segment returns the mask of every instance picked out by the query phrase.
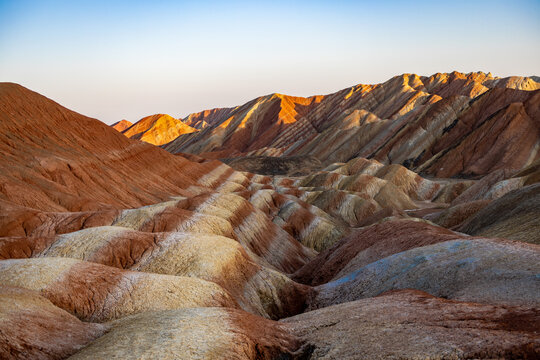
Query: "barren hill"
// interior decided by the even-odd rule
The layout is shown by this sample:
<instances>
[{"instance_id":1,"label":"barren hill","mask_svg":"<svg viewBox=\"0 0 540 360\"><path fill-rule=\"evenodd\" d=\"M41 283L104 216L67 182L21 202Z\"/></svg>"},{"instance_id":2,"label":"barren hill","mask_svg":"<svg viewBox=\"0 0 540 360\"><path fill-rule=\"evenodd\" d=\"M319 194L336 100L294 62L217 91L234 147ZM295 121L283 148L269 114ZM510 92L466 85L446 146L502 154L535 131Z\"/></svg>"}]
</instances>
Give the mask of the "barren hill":
<instances>
[{"instance_id":1,"label":"barren hill","mask_svg":"<svg viewBox=\"0 0 540 360\"><path fill-rule=\"evenodd\" d=\"M122 132L133 125L132 123L124 119L111 125L113 128L120 132Z\"/></svg>"},{"instance_id":2,"label":"barren hill","mask_svg":"<svg viewBox=\"0 0 540 360\"><path fill-rule=\"evenodd\" d=\"M499 78L481 72L465 74L454 72L427 76L404 74L377 85L357 85L328 95L305 98L276 94L260 97L235 108L213 110L187 116L188 124L195 124L201 131L179 136L163 146L167 151L196 154L209 158L225 158L249 156L271 156L276 157L313 156L326 165L336 162L345 162L356 157L373 158L385 164L400 164L416 171L439 177L484 175L498 169L521 169L537 158L538 140L540 132L540 84L532 78L515 77Z\"/></svg>"},{"instance_id":3,"label":"barren hill","mask_svg":"<svg viewBox=\"0 0 540 360\"><path fill-rule=\"evenodd\" d=\"M147 116L123 131L122 132L128 137L142 140L155 145L161 145L169 142L181 135L198 131L180 120L174 118L166 114L157 114L155 115Z\"/></svg>"},{"instance_id":4,"label":"barren hill","mask_svg":"<svg viewBox=\"0 0 540 360\"><path fill-rule=\"evenodd\" d=\"M240 166L272 172L270 176L235 170L222 162L190 154L173 154L137 139L146 135L159 142L161 124L178 124L178 120L159 115L133 125L135 140L96 120L83 116L17 84L0 83L0 358L80 359L139 358L220 359L535 358L540 357L540 283L539 206L538 162L529 146L534 134L522 132L538 118L538 92L511 88L535 86L528 79L494 79L486 75L449 74L431 79L410 76L407 89L383 84L324 97L294 98L278 95L257 99L244 106L193 115L188 123L195 132L178 137L166 147L185 141L186 146L199 147L201 155L229 156L277 151L278 156L306 148L318 137L323 144L352 143L359 138L338 133L333 140L327 139L335 122L324 119L341 114L339 105L350 92L355 104L373 104L369 113L340 115L340 124L349 121L353 133L370 124L379 124L381 133L407 149L442 146L447 138L406 143L423 136L390 126L413 112L424 131L423 115L437 128L453 120L450 111L428 117L438 104L450 99L461 120L444 133L451 134L461 128L454 147L417 164L429 172L440 162L461 173L472 166L490 173L480 179L426 178L402 165L359 156L355 150L336 163L320 148L293 158L279 159L255 156L230 160ZM501 149L495 156L461 159L460 168L447 156L461 146L475 156L485 147ZM281 136L281 129L302 129L302 125L316 133L293 139ZM421 104L406 111L412 92ZM504 154L512 154L517 164L514 168ZM273 146L280 137L283 147Z\"/></svg>"},{"instance_id":5,"label":"barren hill","mask_svg":"<svg viewBox=\"0 0 540 360\"><path fill-rule=\"evenodd\" d=\"M130 140L101 122L71 111L45 97L16 84L2 83L0 87L0 161L2 165L0 199L40 210L71 211L98 209L107 205L129 207L147 205L166 198L173 193L182 194L188 186L196 184L196 180L210 171L214 165L193 163L181 157L174 157L161 149L145 143Z\"/></svg>"}]
</instances>

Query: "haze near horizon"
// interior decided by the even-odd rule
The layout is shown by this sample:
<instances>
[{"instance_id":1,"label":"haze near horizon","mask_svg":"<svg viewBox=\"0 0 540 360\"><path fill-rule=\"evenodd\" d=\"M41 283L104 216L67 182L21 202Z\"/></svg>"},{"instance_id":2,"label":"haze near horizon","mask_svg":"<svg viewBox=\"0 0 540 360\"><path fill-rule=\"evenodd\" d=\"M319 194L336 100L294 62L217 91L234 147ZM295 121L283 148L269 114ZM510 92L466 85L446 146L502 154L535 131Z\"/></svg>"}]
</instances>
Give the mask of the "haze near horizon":
<instances>
[{"instance_id":1,"label":"haze near horizon","mask_svg":"<svg viewBox=\"0 0 540 360\"><path fill-rule=\"evenodd\" d=\"M401 73L431 74L456 70L461 72L484 71L499 76L522 75L540 75L540 16L540 3L536 1L457 1L450 3L419 1L412 2L386 1L375 4L364 1L291 1L261 2L233 1L226 4L215 1L164 1L149 3L138 1L101 1L77 3L58 1L0 1L0 81L15 82L45 95L67 107L110 124L123 119L134 122L146 115L165 112L177 118L206 109L239 105L258 96L274 92L300 96L329 93L359 83L379 83Z\"/></svg>"}]
</instances>

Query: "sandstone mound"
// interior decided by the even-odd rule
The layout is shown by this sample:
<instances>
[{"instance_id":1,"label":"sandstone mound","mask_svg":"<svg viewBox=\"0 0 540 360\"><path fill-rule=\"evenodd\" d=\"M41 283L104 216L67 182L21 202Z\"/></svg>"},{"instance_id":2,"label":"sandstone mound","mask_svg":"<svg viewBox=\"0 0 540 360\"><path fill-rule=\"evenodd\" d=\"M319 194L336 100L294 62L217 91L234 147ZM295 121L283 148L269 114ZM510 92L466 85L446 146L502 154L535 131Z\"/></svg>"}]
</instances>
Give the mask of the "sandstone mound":
<instances>
[{"instance_id":1,"label":"sandstone mound","mask_svg":"<svg viewBox=\"0 0 540 360\"><path fill-rule=\"evenodd\" d=\"M296 185L302 188L310 188L316 190L320 188L331 188L344 191L353 192L362 197L375 200L381 207L391 207L399 209L412 209L417 207L411 198L400 188L395 185L391 182L371 175L363 174L348 176L343 176L333 173L316 173L300 180Z\"/></svg>"},{"instance_id":2,"label":"sandstone mound","mask_svg":"<svg viewBox=\"0 0 540 360\"><path fill-rule=\"evenodd\" d=\"M227 292L214 283L192 278L125 271L97 264L66 258L4 260L0 262L0 278L3 285L23 287L37 291L54 304L78 317L82 320L100 322L123 317L132 314L157 310L204 306L216 306L237 307L236 303Z\"/></svg>"},{"instance_id":3,"label":"sandstone mound","mask_svg":"<svg viewBox=\"0 0 540 360\"><path fill-rule=\"evenodd\" d=\"M540 286L535 275L540 272L540 250L537 245L499 240L479 239L465 239L448 241L405 251L382 259L357 269L338 279L318 287L316 297L312 299L309 308L314 309L378 295L389 290L410 288L425 291L435 296L458 300L494 304L539 306L539 300L537 295L540 291Z\"/></svg>"},{"instance_id":4,"label":"sandstone mound","mask_svg":"<svg viewBox=\"0 0 540 360\"><path fill-rule=\"evenodd\" d=\"M267 189L262 189L253 190L236 193L237 195L242 196L268 217L275 224L283 229L292 237L305 246L314 249L318 251L330 246L347 232L347 228L338 220L334 218L318 207L312 205L290 194L289 188L283 189L283 193L277 191L271 188ZM301 191L291 191L300 196ZM315 255L311 252L310 258Z\"/></svg>"},{"instance_id":5,"label":"sandstone mound","mask_svg":"<svg viewBox=\"0 0 540 360\"><path fill-rule=\"evenodd\" d=\"M204 194L199 196L186 199L180 202L178 205L196 214L204 214L214 216L225 220L231 224L233 235L232 237L238 240L250 254L254 254L254 258L261 258L263 265L269 264L276 269L286 272L291 272L295 270L313 256L313 252L298 243L285 231L272 222L264 213L240 196L233 194Z\"/></svg>"},{"instance_id":6,"label":"sandstone mound","mask_svg":"<svg viewBox=\"0 0 540 360\"><path fill-rule=\"evenodd\" d=\"M497 306L440 299L419 291L403 290L384 294L378 297L349 302L302 314L282 320L291 333L310 345L310 358L317 359L421 359L428 358L441 359L477 359L512 358L531 359L540 356L540 341L536 331L540 322L540 316L537 308Z\"/></svg>"},{"instance_id":7,"label":"sandstone mound","mask_svg":"<svg viewBox=\"0 0 540 360\"><path fill-rule=\"evenodd\" d=\"M318 256L295 273L294 278L299 282L312 285L319 285L344 276L371 263L397 253L418 247L461 238L462 236L442 228L419 222L407 220L393 220L370 226L355 231L332 247L322 252Z\"/></svg>"},{"instance_id":8,"label":"sandstone mound","mask_svg":"<svg viewBox=\"0 0 540 360\"><path fill-rule=\"evenodd\" d=\"M374 214L381 209L381 205L373 199L353 192L331 189L320 189L322 190L305 191L299 196L302 200L320 209L336 218L343 220L350 226L356 227L360 225L365 219Z\"/></svg>"},{"instance_id":9,"label":"sandstone mound","mask_svg":"<svg viewBox=\"0 0 540 360\"><path fill-rule=\"evenodd\" d=\"M55 306L48 300L35 292L15 287L8 287L3 284L0 289L0 357L4 359L63 359L73 354L83 348L92 341L101 336L108 330L109 326L105 325L82 322L74 316Z\"/></svg>"},{"instance_id":10,"label":"sandstone mound","mask_svg":"<svg viewBox=\"0 0 540 360\"><path fill-rule=\"evenodd\" d=\"M407 194L414 199L419 200L431 200L436 195L441 186L440 184L426 179L398 164L392 164L379 169L375 175L380 178L388 181L400 188Z\"/></svg>"},{"instance_id":11,"label":"sandstone mound","mask_svg":"<svg viewBox=\"0 0 540 360\"><path fill-rule=\"evenodd\" d=\"M194 308L188 309L163 311L136 315L112 323L112 330L69 359L82 359L108 358L138 359L142 358L177 359L181 358L192 359L262 359L289 358L300 346L300 342L290 335L282 324L230 309L208 308Z\"/></svg>"},{"instance_id":12,"label":"sandstone mound","mask_svg":"<svg viewBox=\"0 0 540 360\"><path fill-rule=\"evenodd\" d=\"M375 160L358 157L351 160L331 171L345 175L352 175L361 174L374 175L385 165Z\"/></svg>"},{"instance_id":13,"label":"sandstone mound","mask_svg":"<svg viewBox=\"0 0 540 360\"><path fill-rule=\"evenodd\" d=\"M42 245L39 250L35 248L31 251L31 256L43 257L35 268L45 267L50 262L49 257L65 257L70 259L55 259L56 262L69 264L72 258L95 262L122 269L128 269L159 274L180 276L177 281L184 280L187 293L183 294L176 285L172 291L178 292L170 303L178 307L184 307L180 303L203 306L207 300L214 306L234 306L236 302L247 311L271 318L280 317L301 311L304 306L304 300L310 290L306 287L295 283L278 271L256 264L253 259L239 243L228 237L207 234L174 232L170 233L148 233L135 231L120 227L107 226L87 229L55 237L42 238ZM26 238L11 238L0 244L0 253L16 247L31 246L37 241ZM118 278L109 287L115 289L124 275L115 269L104 267L98 271L108 273L111 278ZM205 288L205 284L219 284L216 288L206 286L207 297L200 294L200 299L188 297L198 295L189 288L197 285L197 281L201 281L201 292ZM129 273L125 275L133 282L140 278L137 273ZM267 252L275 257L279 254L277 246L274 251ZM24 279L14 284L20 286L24 286ZM95 266L87 263L82 268ZM161 279L165 281L168 277L157 278L156 282ZM8 272L5 277L12 276L13 272ZM29 257L25 253L17 257ZM14 263L21 267L23 263ZM96 287L99 282L99 277L96 281ZM120 304L112 304L115 308Z\"/></svg>"}]
</instances>

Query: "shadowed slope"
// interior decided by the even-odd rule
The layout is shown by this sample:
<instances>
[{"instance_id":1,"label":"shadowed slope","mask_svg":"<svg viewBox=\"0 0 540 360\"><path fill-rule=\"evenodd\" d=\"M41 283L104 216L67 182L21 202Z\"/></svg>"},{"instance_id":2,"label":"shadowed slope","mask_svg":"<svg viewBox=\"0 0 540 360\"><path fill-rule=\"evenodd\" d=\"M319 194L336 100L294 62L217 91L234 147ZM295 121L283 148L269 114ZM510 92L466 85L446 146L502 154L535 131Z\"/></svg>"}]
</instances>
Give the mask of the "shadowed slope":
<instances>
[{"instance_id":1,"label":"shadowed slope","mask_svg":"<svg viewBox=\"0 0 540 360\"><path fill-rule=\"evenodd\" d=\"M384 222L353 231L349 236L343 239L332 247L322 252L313 260L296 272L293 278L302 283L313 285L319 285L344 276L353 271L371 263L391 255L410 249L431 244L457 239L461 236L448 230L420 222L408 220L395 220Z\"/></svg>"},{"instance_id":2,"label":"shadowed slope","mask_svg":"<svg viewBox=\"0 0 540 360\"><path fill-rule=\"evenodd\" d=\"M540 244L540 184L534 184L511 192L487 205L477 212L459 227L458 231L477 236L501 237L519 240L536 244Z\"/></svg>"},{"instance_id":3,"label":"shadowed slope","mask_svg":"<svg viewBox=\"0 0 540 360\"><path fill-rule=\"evenodd\" d=\"M275 157L254 156L250 157L245 157L225 159L220 159L224 162L235 169L235 170L251 172L266 175L283 175L294 176L307 175L313 171L321 169L322 165L318 159L311 157Z\"/></svg>"}]
</instances>

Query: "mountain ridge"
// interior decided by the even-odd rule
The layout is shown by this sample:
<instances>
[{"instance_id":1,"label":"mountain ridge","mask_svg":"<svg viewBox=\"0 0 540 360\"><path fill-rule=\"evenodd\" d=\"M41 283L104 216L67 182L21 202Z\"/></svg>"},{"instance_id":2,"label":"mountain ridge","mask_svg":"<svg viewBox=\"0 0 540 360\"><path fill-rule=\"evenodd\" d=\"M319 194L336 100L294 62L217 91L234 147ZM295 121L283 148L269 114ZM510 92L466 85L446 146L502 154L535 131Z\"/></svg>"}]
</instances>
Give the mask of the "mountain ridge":
<instances>
[{"instance_id":1,"label":"mountain ridge","mask_svg":"<svg viewBox=\"0 0 540 360\"><path fill-rule=\"evenodd\" d=\"M449 167L440 166L444 159L461 157L455 147L469 147L481 139L482 127L500 126L505 139L518 138L520 134L537 134L540 130L538 114L534 110L538 102L537 92L540 86L533 78L519 77L500 78L481 72L464 74L453 72L422 76L408 73L396 76L383 83L371 85L358 84L327 95L317 95L305 98L274 93L256 98L243 105L231 108L204 111L187 117L194 117L201 131L181 135L161 147L172 153L189 153L213 159L249 156L311 156L328 165L334 162L345 162L357 156L373 158L386 164L398 163L427 175L441 177L486 175L490 171L491 153L498 153L502 157L515 159L499 165L513 169L524 168L537 158L538 146L533 136L522 144L508 140L504 145L493 142L491 147L484 146L479 153L464 160L461 167L456 161ZM488 95L487 107L474 104ZM522 103L521 107L509 107L512 102ZM205 114L212 117L210 122L204 122ZM482 121L473 121L474 117L481 117ZM446 143L443 148L437 143ZM489 124L482 124L486 118Z\"/></svg>"}]
</instances>

